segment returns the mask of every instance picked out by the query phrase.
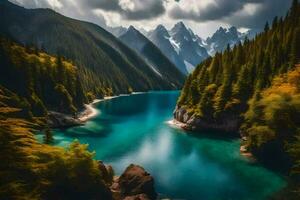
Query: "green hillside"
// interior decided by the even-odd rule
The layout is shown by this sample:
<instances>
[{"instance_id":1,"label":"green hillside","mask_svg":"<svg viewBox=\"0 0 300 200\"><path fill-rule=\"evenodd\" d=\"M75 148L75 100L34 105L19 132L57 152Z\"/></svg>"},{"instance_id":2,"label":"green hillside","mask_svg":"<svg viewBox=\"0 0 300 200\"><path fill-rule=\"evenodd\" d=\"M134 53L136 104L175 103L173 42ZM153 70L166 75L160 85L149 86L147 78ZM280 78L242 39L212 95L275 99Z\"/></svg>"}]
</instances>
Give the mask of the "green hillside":
<instances>
[{"instance_id":1,"label":"green hillside","mask_svg":"<svg viewBox=\"0 0 300 200\"><path fill-rule=\"evenodd\" d=\"M78 67L80 78L82 80L84 89L98 96L125 93L132 91L140 91L170 89L176 89L180 88L184 80L183 75L174 80L170 80L166 77L161 77L154 72L136 53L126 46L111 34L100 27L93 24L68 18L57 13L49 9L26 9L15 5L5 0L0 2L0 34L10 38L22 44L27 45L36 46L41 49L52 55L59 55L73 61ZM172 77L172 70L170 74Z\"/></svg>"},{"instance_id":2,"label":"green hillside","mask_svg":"<svg viewBox=\"0 0 300 200\"><path fill-rule=\"evenodd\" d=\"M63 59L64 58L51 56L43 52L40 52L33 48L26 48L0 37L0 86L5 87L20 97L23 103L27 105L27 109L32 112L32 116L44 116L47 114L47 110L53 110L65 113L71 113L75 114L79 109L83 108L83 104L88 102L87 98L88 94L83 90L81 81L80 81L78 68L70 62Z\"/></svg>"}]
</instances>

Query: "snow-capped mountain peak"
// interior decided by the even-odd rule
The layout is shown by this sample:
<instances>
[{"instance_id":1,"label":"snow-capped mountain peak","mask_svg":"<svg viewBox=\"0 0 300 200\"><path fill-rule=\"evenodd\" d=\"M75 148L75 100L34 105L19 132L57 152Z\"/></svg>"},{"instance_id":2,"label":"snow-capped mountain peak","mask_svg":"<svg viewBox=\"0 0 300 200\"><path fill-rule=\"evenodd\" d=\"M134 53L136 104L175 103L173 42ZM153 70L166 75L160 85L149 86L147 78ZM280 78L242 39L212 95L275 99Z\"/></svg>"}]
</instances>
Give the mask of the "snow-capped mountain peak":
<instances>
[{"instance_id":1,"label":"snow-capped mountain peak","mask_svg":"<svg viewBox=\"0 0 300 200\"><path fill-rule=\"evenodd\" d=\"M168 31L164 26L160 25L153 31L149 35L149 39L156 45L157 45L164 54L184 73L187 73L192 71L194 67L209 56L206 50L203 46L203 40L198 36L182 22L177 22L172 29Z\"/></svg>"},{"instance_id":2,"label":"snow-capped mountain peak","mask_svg":"<svg viewBox=\"0 0 300 200\"><path fill-rule=\"evenodd\" d=\"M207 38L206 40L201 38L182 22L178 22L168 31L164 25L158 25L154 30L143 33L154 44L155 44L166 57L175 64L180 71L186 74L192 71L193 67L194 67L210 56L212 56L217 52L221 52L226 49L228 44L232 47L242 41L247 37L250 39L253 38L258 31L249 31L242 33L235 26L228 28L220 27L212 36ZM140 38L139 42L133 41L132 45L137 49L142 49L146 43L142 42L145 39ZM141 35L139 31L132 26L127 29L128 35L132 35L137 34L137 39Z\"/></svg>"},{"instance_id":3,"label":"snow-capped mountain peak","mask_svg":"<svg viewBox=\"0 0 300 200\"><path fill-rule=\"evenodd\" d=\"M228 44L232 47L236 44L243 41L247 35L248 34L244 34L238 31L236 27L233 26L228 29L226 28L220 27L212 36L207 38L205 47L208 51L210 55L214 55L216 52L220 52L224 51L227 47Z\"/></svg>"}]
</instances>

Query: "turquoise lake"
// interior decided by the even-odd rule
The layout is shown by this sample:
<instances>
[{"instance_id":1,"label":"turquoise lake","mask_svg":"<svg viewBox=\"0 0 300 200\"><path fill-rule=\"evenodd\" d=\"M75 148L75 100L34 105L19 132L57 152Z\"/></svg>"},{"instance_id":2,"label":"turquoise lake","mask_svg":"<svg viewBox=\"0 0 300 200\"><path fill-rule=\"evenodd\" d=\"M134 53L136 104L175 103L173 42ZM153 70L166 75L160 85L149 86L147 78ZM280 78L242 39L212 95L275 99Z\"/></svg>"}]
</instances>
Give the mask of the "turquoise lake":
<instances>
[{"instance_id":1,"label":"turquoise lake","mask_svg":"<svg viewBox=\"0 0 300 200\"><path fill-rule=\"evenodd\" d=\"M88 143L90 150L96 151L96 159L102 160L107 164L112 165L117 175L123 172L126 167L132 163L141 165L154 176L156 189L161 197L175 199L198 200L260 200L267 199L272 194L285 186L285 180L277 174L259 165L249 161L239 154L240 139L227 139L214 137L206 133L198 133L190 134L170 126L166 122L172 119L172 115L179 92L153 92L128 96L123 96L94 104L99 113L83 126L62 130L54 131L56 145L65 146L76 138L82 143Z\"/></svg>"}]
</instances>

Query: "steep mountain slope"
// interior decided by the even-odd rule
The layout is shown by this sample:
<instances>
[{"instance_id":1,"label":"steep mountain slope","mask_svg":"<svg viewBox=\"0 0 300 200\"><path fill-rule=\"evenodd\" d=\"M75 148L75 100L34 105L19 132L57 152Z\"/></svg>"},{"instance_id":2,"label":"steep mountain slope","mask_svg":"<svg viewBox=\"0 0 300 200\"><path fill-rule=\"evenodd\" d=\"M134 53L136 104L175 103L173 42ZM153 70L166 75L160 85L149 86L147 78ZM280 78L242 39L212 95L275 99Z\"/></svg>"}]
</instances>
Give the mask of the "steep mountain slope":
<instances>
[{"instance_id":1,"label":"steep mountain slope","mask_svg":"<svg viewBox=\"0 0 300 200\"><path fill-rule=\"evenodd\" d=\"M200 45L200 38L195 36L190 29L188 30L185 25L181 22L177 23L169 32L164 26L160 25L154 30L149 33L148 38L168 57L183 73L187 73L192 71L196 65L205 59L209 56L207 52L204 47Z\"/></svg>"},{"instance_id":2,"label":"steep mountain slope","mask_svg":"<svg viewBox=\"0 0 300 200\"><path fill-rule=\"evenodd\" d=\"M295 176L299 192L300 134L300 121L299 117L300 109L299 66L295 67L300 61L300 4L295 0L292 7L285 19L274 20L271 30L267 25L264 32L256 36L253 41L246 40L243 45L239 44L232 49L225 50L222 54L218 52L214 58L210 58L200 64L188 78L180 96L174 116L179 121L184 122L187 129L198 130L206 129L219 131L223 134L241 133L244 145L240 150L250 152L269 166L275 168L279 167L282 171L291 173Z\"/></svg>"},{"instance_id":3,"label":"steep mountain slope","mask_svg":"<svg viewBox=\"0 0 300 200\"><path fill-rule=\"evenodd\" d=\"M191 71L191 67L193 70L193 66L199 65L198 64L209 56L205 48L201 46L200 47L199 38L196 38L191 29L188 30L186 26L182 23L184 22L178 22L170 31L170 35L175 44L178 44L179 48L179 55L185 63L186 67L187 67L188 71Z\"/></svg>"},{"instance_id":4,"label":"steep mountain slope","mask_svg":"<svg viewBox=\"0 0 300 200\"><path fill-rule=\"evenodd\" d=\"M148 38L165 54L169 59L169 60L173 62L182 73L187 74L188 72L184 63L180 57L179 58L178 54L175 49L170 40L171 37L166 29L163 25L159 25L155 30L150 33L149 32Z\"/></svg>"},{"instance_id":5,"label":"steep mountain slope","mask_svg":"<svg viewBox=\"0 0 300 200\"><path fill-rule=\"evenodd\" d=\"M5 0L0 2L0 34L13 39L23 44L33 44L51 54L59 54L71 60L78 66L83 85L86 90L92 92L97 95L104 95L124 93L132 91L143 91L157 89L172 89L179 88L182 84L173 83L165 78L160 76L133 51L112 35L97 25L68 18L48 9L24 9Z\"/></svg>"},{"instance_id":6,"label":"steep mountain slope","mask_svg":"<svg viewBox=\"0 0 300 200\"><path fill-rule=\"evenodd\" d=\"M141 55L149 66L152 66L153 70L160 76L165 77L173 83L177 83L180 84L183 82L184 78L183 74L179 71L173 63L169 61L156 46L137 30L132 26L130 26L127 32L119 37L119 39L125 43L126 45L130 47Z\"/></svg>"}]
</instances>

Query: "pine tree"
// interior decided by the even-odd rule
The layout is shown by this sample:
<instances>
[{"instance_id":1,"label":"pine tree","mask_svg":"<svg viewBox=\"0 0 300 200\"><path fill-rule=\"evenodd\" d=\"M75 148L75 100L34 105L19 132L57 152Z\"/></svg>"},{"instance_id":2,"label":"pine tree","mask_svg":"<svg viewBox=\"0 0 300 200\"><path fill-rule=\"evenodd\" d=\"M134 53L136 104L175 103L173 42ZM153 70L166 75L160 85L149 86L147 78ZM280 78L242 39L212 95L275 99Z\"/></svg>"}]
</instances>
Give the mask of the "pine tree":
<instances>
[{"instance_id":1,"label":"pine tree","mask_svg":"<svg viewBox=\"0 0 300 200\"><path fill-rule=\"evenodd\" d=\"M266 31L267 33L270 29L269 24L267 21L264 28L265 33Z\"/></svg>"},{"instance_id":2,"label":"pine tree","mask_svg":"<svg viewBox=\"0 0 300 200\"><path fill-rule=\"evenodd\" d=\"M290 68L293 68L295 64L296 64L300 63L300 29L299 27L295 30L292 42L292 44L290 58L291 62L290 63Z\"/></svg>"},{"instance_id":3,"label":"pine tree","mask_svg":"<svg viewBox=\"0 0 300 200\"><path fill-rule=\"evenodd\" d=\"M272 25L272 29L276 29L278 25L278 17L276 16L273 20Z\"/></svg>"},{"instance_id":4,"label":"pine tree","mask_svg":"<svg viewBox=\"0 0 300 200\"><path fill-rule=\"evenodd\" d=\"M44 135L43 139L45 144L52 144L54 141L53 135L51 130L48 126L44 131Z\"/></svg>"}]
</instances>

